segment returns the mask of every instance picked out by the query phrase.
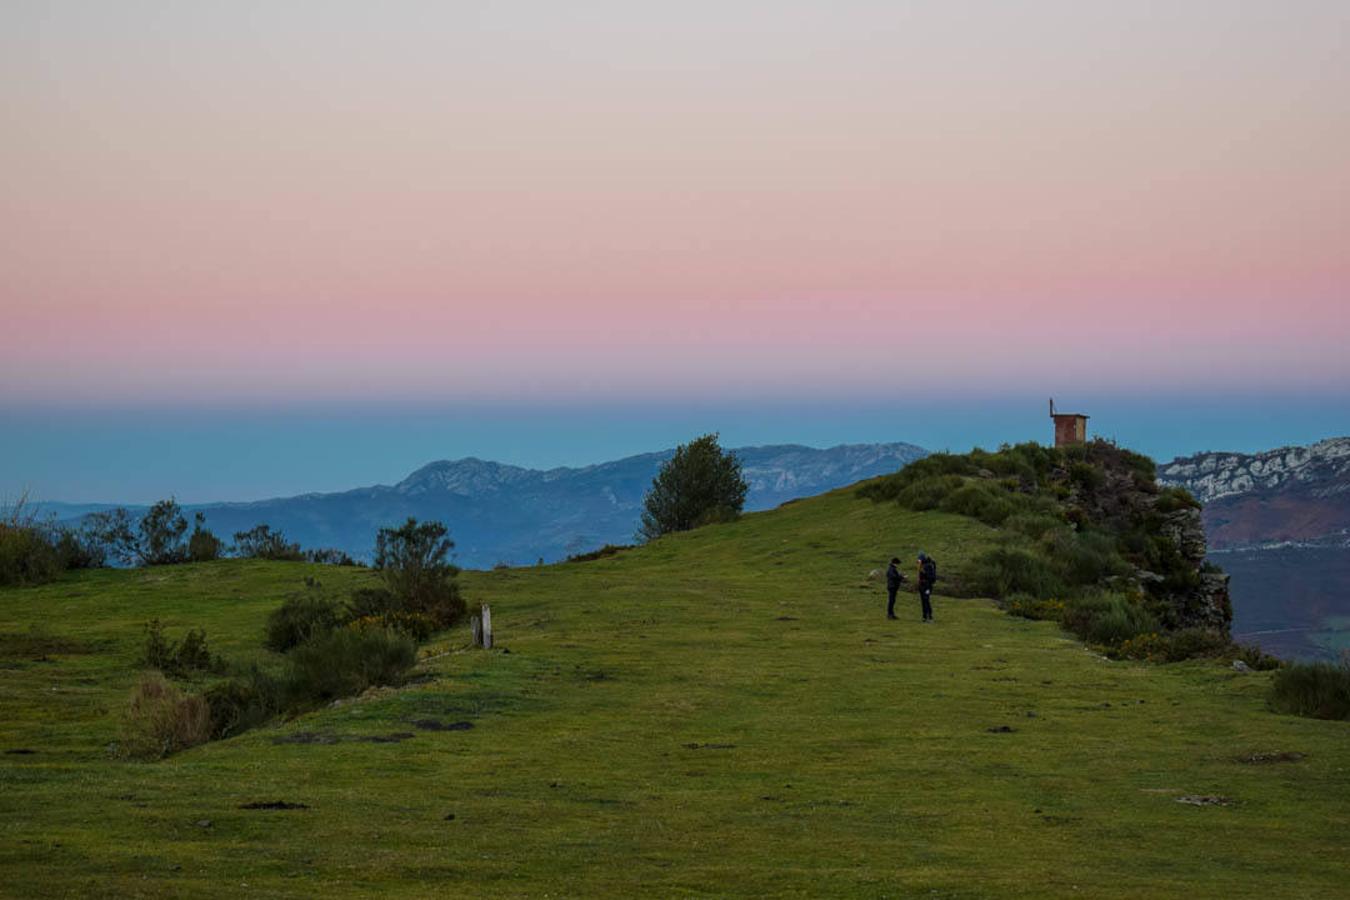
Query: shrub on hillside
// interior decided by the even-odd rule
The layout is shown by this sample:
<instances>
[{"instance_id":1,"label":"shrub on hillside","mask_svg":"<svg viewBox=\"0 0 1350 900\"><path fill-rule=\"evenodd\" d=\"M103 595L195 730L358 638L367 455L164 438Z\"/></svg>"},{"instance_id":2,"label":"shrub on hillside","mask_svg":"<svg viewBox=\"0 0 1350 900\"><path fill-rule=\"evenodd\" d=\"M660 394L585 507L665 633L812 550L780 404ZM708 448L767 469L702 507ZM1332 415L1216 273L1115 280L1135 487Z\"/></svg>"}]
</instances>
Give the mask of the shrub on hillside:
<instances>
[{"instance_id":1,"label":"shrub on hillside","mask_svg":"<svg viewBox=\"0 0 1350 900\"><path fill-rule=\"evenodd\" d=\"M172 753L209 741L212 729L210 710L204 697L188 695L158 674L146 674L133 687L127 709L123 718L118 751L123 756L141 759L160 759Z\"/></svg>"},{"instance_id":2,"label":"shrub on hillside","mask_svg":"<svg viewBox=\"0 0 1350 900\"><path fill-rule=\"evenodd\" d=\"M428 616L422 613L394 611L378 615L368 615L350 620L346 627L357 630L370 629L387 629L401 633L420 643L428 639L437 629L435 622Z\"/></svg>"},{"instance_id":3,"label":"shrub on hillside","mask_svg":"<svg viewBox=\"0 0 1350 900\"><path fill-rule=\"evenodd\" d=\"M145 566L181 563L189 560L189 546L186 536L188 525L181 508L172 497L155 503L138 521L124 507L93 513L86 517L82 533L86 542L98 547L105 556L111 555L124 564Z\"/></svg>"},{"instance_id":4,"label":"shrub on hillside","mask_svg":"<svg viewBox=\"0 0 1350 900\"><path fill-rule=\"evenodd\" d=\"M1062 622L1065 628L1089 643L1111 648L1119 647L1124 642L1159 630L1159 623L1141 604L1119 594L1094 592L1072 598L1066 601Z\"/></svg>"},{"instance_id":5,"label":"shrub on hillside","mask_svg":"<svg viewBox=\"0 0 1350 900\"><path fill-rule=\"evenodd\" d=\"M344 551L334 548L317 548L304 551L304 557L308 562L327 565L354 567L363 565Z\"/></svg>"},{"instance_id":6,"label":"shrub on hillside","mask_svg":"<svg viewBox=\"0 0 1350 900\"><path fill-rule=\"evenodd\" d=\"M1051 563L1043 557L1015 547L998 547L978 557L970 567L967 578L972 589L984 595L996 598L1004 598L1017 593L1027 594L1039 599L1049 599L1066 595L1066 585Z\"/></svg>"},{"instance_id":7,"label":"shrub on hillside","mask_svg":"<svg viewBox=\"0 0 1350 900\"><path fill-rule=\"evenodd\" d=\"M342 623L344 617L338 604L325 596L319 591L312 588L309 592L286 599L281 606L269 614L265 627L265 647L277 652L285 652L317 635L334 630Z\"/></svg>"},{"instance_id":8,"label":"shrub on hillside","mask_svg":"<svg viewBox=\"0 0 1350 900\"><path fill-rule=\"evenodd\" d=\"M1065 605L1061 600L1047 599L1039 599L1031 595L1023 593L1018 593L1010 596L1002 603L1003 609L1011 615L1034 620L1061 621Z\"/></svg>"},{"instance_id":9,"label":"shrub on hillside","mask_svg":"<svg viewBox=\"0 0 1350 900\"><path fill-rule=\"evenodd\" d=\"M1277 711L1321 719L1350 720L1350 661L1337 664L1318 662L1314 663L1295 663L1278 671L1272 680L1268 700L1270 707Z\"/></svg>"},{"instance_id":10,"label":"shrub on hillside","mask_svg":"<svg viewBox=\"0 0 1350 900\"><path fill-rule=\"evenodd\" d=\"M632 549L632 545L620 545L606 544L597 550L569 555L565 562L582 562L593 561L615 555L625 550Z\"/></svg>"},{"instance_id":11,"label":"shrub on hillside","mask_svg":"<svg viewBox=\"0 0 1350 900\"><path fill-rule=\"evenodd\" d=\"M292 706L327 702L340 697L357 695L372 686L396 683L416 662L416 644L406 635L384 628L344 628L315 636L292 650L288 658L290 666L287 686Z\"/></svg>"},{"instance_id":12,"label":"shrub on hillside","mask_svg":"<svg viewBox=\"0 0 1350 900\"><path fill-rule=\"evenodd\" d=\"M107 560L107 550L85 529L75 529L63 526L56 529L53 544L64 568L68 570L94 569L105 567Z\"/></svg>"},{"instance_id":13,"label":"shrub on hillside","mask_svg":"<svg viewBox=\"0 0 1350 900\"><path fill-rule=\"evenodd\" d=\"M352 609L356 616L394 611L423 614L432 620L438 629L450 627L465 616L467 607L459 592L455 578L459 570L448 562L447 555L453 545L445 525L439 522L421 522L410 517L401 527L381 528L377 534L374 561L393 599L366 593L363 600L354 594ZM358 603L384 603L384 609L362 608Z\"/></svg>"},{"instance_id":14,"label":"shrub on hillside","mask_svg":"<svg viewBox=\"0 0 1350 900\"><path fill-rule=\"evenodd\" d=\"M0 585L13 585L20 586L44 583L57 577L64 568L60 554L40 527L32 526L14 526L7 523L0 523Z\"/></svg>"},{"instance_id":15,"label":"shrub on hillside","mask_svg":"<svg viewBox=\"0 0 1350 900\"><path fill-rule=\"evenodd\" d=\"M939 503L939 509L973 518L995 527L1004 523L1017 509L1009 498L1006 490L988 482L972 481L947 494Z\"/></svg>"},{"instance_id":16,"label":"shrub on hillside","mask_svg":"<svg viewBox=\"0 0 1350 900\"><path fill-rule=\"evenodd\" d=\"M204 527L204 515L199 512L194 515L194 527L187 544L187 559L192 562L205 562L217 560L223 556L225 549L225 543L213 533Z\"/></svg>"},{"instance_id":17,"label":"shrub on hillside","mask_svg":"<svg viewBox=\"0 0 1350 900\"><path fill-rule=\"evenodd\" d=\"M285 682L254 666L236 676L209 686L201 695L208 705L212 740L226 738L263 724L284 711L287 689Z\"/></svg>"},{"instance_id":18,"label":"shrub on hillside","mask_svg":"<svg viewBox=\"0 0 1350 900\"><path fill-rule=\"evenodd\" d=\"M197 673L218 670L222 664L221 660L210 653L204 630L189 630L181 641L171 641L165 636L162 624L157 618L145 625L146 637L141 660L142 664L170 676L185 677Z\"/></svg>"},{"instance_id":19,"label":"shrub on hillside","mask_svg":"<svg viewBox=\"0 0 1350 900\"><path fill-rule=\"evenodd\" d=\"M102 548L105 554L114 558L124 565L137 565L142 562L139 550L140 544L136 531L136 524L127 509L119 508L92 513L85 517L83 530L90 540Z\"/></svg>"},{"instance_id":20,"label":"shrub on hillside","mask_svg":"<svg viewBox=\"0 0 1350 900\"><path fill-rule=\"evenodd\" d=\"M242 558L278 561L304 561L304 555L298 543L288 542L281 531L273 531L266 523L261 523L246 531L237 532L233 535L235 543L235 554Z\"/></svg>"},{"instance_id":21,"label":"shrub on hillside","mask_svg":"<svg viewBox=\"0 0 1350 900\"><path fill-rule=\"evenodd\" d=\"M181 563L188 559L188 550L185 538L188 526L181 509L173 498L156 502L142 518L138 526L138 554L142 565L161 565Z\"/></svg>"}]
</instances>

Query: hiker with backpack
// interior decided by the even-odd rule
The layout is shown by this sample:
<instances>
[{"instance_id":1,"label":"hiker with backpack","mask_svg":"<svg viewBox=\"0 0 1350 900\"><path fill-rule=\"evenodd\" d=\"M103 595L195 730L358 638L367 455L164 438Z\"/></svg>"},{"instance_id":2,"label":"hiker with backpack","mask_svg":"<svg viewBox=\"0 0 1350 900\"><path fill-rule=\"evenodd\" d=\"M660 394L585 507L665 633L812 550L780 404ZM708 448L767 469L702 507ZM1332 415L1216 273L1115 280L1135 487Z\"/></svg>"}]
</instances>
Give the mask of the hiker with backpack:
<instances>
[{"instance_id":1,"label":"hiker with backpack","mask_svg":"<svg viewBox=\"0 0 1350 900\"><path fill-rule=\"evenodd\" d=\"M900 561L898 557L892 557L886 572L886 583L888 596L887 613L887 618L893 620L897 618L894 612L896 594L905 578L898 568Z\"/></svg>"},{"instance_id":2,"label":"hiker with backpack","mask_svg":"<svg viewBox=\"0 0 1350 900\"><path fill-rule=\"evenodd\" d=\"M937 579L937 570L935 561L924 552L919 552L918 557L918 591L922 604L923 622L933 622L933 615L931 601L932 590Z\"/></svg>"}]
</instances>

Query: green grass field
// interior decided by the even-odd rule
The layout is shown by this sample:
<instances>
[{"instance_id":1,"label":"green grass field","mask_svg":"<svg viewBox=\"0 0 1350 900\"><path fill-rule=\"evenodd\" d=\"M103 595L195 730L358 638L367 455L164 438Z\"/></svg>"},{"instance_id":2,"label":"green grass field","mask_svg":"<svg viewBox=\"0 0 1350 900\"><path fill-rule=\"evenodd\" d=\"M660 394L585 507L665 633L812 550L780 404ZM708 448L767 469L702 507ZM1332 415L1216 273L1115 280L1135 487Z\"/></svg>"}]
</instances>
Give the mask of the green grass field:
<instances>
[{"instance_id":1,"label":"green grass field","mask_svg":"<svg viewBox=\"0 0 1350 900\"><path fill-rule=\"evenodd\" d=\"M1350 724L1278 716L1264 709L1268 673L1239 674L1214 662L1161 666L1104 660L1050 624L1007 617L987 601L936 597L936 624L920 625L916 596L902 594L902 621L886 622L882 589L867 572L925 548L955 577L993 533L972 520L861 501L845 490L686 534L600 561L461 575L470 604L491 603L499 649L466 651L467 628L429 643L412 685L145 764L110 757L147 619L162 618L172 635L202 625L215 651L239 658L259 654L263 618L310 573L337 588L375 578L363 570L238 561L147 570L86 572L44 587L0 590L0 891L9 896L574 896L1345 897L1350 891ZM1225 797L1226 805L1185 805L1183 797ZM305 809L241 809L281 800ZM471 723L460 730L426 730L427 723ZM1283 752L1301 759L1251 762Z\"/></svg>"}]
</instances>

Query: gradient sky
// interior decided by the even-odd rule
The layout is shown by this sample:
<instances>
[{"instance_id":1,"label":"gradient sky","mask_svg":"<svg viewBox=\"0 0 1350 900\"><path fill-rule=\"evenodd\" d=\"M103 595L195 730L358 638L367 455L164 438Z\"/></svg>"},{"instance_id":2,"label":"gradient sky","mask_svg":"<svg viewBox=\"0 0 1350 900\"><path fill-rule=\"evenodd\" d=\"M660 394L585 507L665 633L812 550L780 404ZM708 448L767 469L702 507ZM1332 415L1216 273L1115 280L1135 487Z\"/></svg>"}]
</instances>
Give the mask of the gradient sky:
<instances>
[{"instance_id":1,"label":"gradient sky","mask_svg":"<svg viewBox=\"0 0 1350 900\"><path fill-rule=\"evenodd\" d=\"M7 2L0 9L0 427L0 493L28 484L53 499L140 499L146 460L182 461L135 422L185 434L207 421L223 439L257 429L305 454L325 445L324 487L394 467L393 459L479 454L539 465L599 459L717 426L743 442L895 438L937 447L986 441L995 398L1062 395L1099 409L1192 409L1186 418L1123 413L1121 438L1164 454L1231 444L1256 449L1350 430L1350 7L1344 0L1169 2L587 2ZM198 499L278 493L278 472L256 472L165 487ZM373 416L400 449L384 453L360 440L323 441L306 424L326 420L357 436ZM81 468L84 481L61 479L56 457ZM140 462L115 463L122 445L141 448ZM317 487L299 466L288 485Z\"/></svg>"}]
</instances>

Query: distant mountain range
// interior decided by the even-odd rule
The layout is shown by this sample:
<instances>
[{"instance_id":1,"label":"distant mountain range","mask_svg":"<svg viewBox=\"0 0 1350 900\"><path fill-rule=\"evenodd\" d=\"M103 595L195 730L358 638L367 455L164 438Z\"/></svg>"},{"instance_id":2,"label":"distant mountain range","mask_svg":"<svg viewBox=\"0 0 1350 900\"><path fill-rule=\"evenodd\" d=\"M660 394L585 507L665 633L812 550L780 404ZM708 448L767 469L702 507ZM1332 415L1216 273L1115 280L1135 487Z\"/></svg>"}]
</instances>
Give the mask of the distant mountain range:
<instances>
[{"instance_id":1,"label":"distant mountain range","mask_svg":"<svg viewBox=\"0 0 1350 900\"><path fill-rule=\"evenodd\" d=\"M1333 658L1350 648L1350 437L1339 437L1304 447L1292 446L1255 454L1205 453L1177 459L1159 468L1160 482L1188 488L1205 505L1202 513L1213 559L1233 576L1230 588L1234 609L1234 634L1240 640L1251 640L1278 655Z\"/></svg>"},{"instance_id":2,"label":"distant mountain range","mask_svg":"<svg viewBox=\"0 0 1350 900\"><path fill-rule=\"evenodd\" d=\"M1307 447L1291 446L1256 454L1206 453L1177 459L1159 469L1161 482L1186 488L1205 504L1204 515L1210 546L1215 549L1236 549L1282 543L1343 543L1350 538L1350 436L1325 440Z\"/></svg>"},{"instance_id":3,"label":"distant mountain range","mask_svg":"<svg viewBox=\"0 0 1350 900\"><path fill-rule=\"evenodd\" d=\"M369 558L377 529L412 517L444 521L450 528L458 564L479 569L501 562L527 564L541 558L549 562L610 543L632 543L638 525L643 497L658 469L675 451L666 450L578 468L530 469L472 458L431 462L396 484L249 502L194 505L187 509L204 513L209 528L228 541L232 534L265 522L308 548L337 547L357 558ZM816 449L795 444L735 449L748 484L747 510L769 509L788 500L815 494L899 469L927 452L909 443L882 443ZM43 504L43 509L65 520L109 507L105 504Z\"/></svg>"}]
</instances>

